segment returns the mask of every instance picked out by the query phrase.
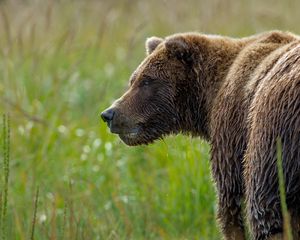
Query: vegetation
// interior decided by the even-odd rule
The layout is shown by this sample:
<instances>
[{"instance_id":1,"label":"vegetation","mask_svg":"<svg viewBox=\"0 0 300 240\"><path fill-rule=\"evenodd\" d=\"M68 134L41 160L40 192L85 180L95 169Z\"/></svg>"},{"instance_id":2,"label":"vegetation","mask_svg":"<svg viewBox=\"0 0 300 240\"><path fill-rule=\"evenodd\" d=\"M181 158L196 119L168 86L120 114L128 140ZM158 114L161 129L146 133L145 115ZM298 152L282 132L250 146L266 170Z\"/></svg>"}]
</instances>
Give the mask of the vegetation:
<instances>
[{"instance_id":1,"label":"vegetation","mask_svg":"<svg viewBox=\"0 0 300 240\"><path fill-rule=\"evenodd\" d=\"M126 89L128 78L145 55L144 40L151 35L165 36L179 31L198 31L239 37L269 29L298 30L300 1L236 1L232 0L142 1L93 1L49 0L7 1L0 1L0 112L6 114L3 121L3 130L0 137L3 141L1 160L0 205L0 238L6 239L220 239L215 218L215 192L210 173L208 144L199 139L181 136L171 137L150 146L130 148L121 143L117 136L110 134L104 124L100 122L99 113Z\"/></svg>"}]
</instances>

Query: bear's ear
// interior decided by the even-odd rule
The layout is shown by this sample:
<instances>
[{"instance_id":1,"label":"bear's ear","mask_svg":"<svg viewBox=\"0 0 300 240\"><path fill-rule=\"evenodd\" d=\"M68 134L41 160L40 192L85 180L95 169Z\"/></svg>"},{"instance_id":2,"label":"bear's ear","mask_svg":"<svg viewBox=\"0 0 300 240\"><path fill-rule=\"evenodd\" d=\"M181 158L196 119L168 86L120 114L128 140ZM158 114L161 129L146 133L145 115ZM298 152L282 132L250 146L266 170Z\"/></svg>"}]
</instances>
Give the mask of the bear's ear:
<instances>
[{"instance_id":1,"label":"bear's ear","mask_svg":"<svg viewBox=\"0 0 300 240\"><path fill-rule=\"evenodd\" d=\"M152 53L156 48L163 40L164 39L156 37L152 36L154 37L147 38L146 43L146 51L148 55Z\"/></svg>"},{"instance_id":2,"label":"bear's ear","mask_svg":"<svg viewBox=\"0 0 300 240\"><path fill-rule=\"evenodd\" d=\"M186 41L185 42L184 38L177 37L175 38L171 38L167 40L166 41L165 45L167 50L171 56L175 57L182 62L187 64L191 64L192 62L192 55L190 47Z\"/></svg>"}]
</instances>

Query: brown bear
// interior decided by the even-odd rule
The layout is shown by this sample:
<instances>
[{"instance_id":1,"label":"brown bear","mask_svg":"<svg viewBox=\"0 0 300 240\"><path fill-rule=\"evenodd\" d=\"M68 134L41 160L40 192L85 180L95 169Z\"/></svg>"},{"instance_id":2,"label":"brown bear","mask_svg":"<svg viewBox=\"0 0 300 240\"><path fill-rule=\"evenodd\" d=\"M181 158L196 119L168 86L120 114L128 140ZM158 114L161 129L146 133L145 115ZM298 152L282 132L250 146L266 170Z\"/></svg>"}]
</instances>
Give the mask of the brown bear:
<instances>
[{"instance_id":1,"label":"brown bear","mask_svg":"<svg viewBox=\"0 0 300 240\"><path fill-rule=\"evenodd\" d=\"M246 223L242 208L244 200L247 211L247 217L254 239L285 239L279 191L279 186L277 166L276 140L280 137L282 144L282 158L287 205L291 218L294 239L299 239L300 199L300 38L288 32L273 31L239 39L194 33L175 34L164 39L153 37L146 40L147 57L132 74L128 91L100 115L108 125L112 133L117 133L125 143L131 146L150 143L167 135L181 133L202 137L212 144L211 157L212 171L218 194L218 219L225 239L246 239L245 235Z\"/></svg>"}]
</instances>

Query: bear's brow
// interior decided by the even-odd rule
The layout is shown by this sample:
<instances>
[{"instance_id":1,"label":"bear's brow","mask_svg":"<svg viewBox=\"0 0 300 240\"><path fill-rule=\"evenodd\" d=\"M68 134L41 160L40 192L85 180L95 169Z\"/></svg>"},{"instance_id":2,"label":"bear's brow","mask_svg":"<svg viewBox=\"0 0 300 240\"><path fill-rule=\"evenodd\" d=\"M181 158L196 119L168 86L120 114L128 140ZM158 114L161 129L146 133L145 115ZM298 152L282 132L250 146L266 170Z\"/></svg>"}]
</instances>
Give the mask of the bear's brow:
<instances>
[{"instance_id":1,"label":"bear's brow","mask_svg":"<svg viewBox=\"0 0 300 240\"><path fill-rule=\"evenodd\" d=\"M129 86L131 86L134 82L137 76L137 74L135 71L131 76L129 82Z\"/></svg>"}]
</instances>

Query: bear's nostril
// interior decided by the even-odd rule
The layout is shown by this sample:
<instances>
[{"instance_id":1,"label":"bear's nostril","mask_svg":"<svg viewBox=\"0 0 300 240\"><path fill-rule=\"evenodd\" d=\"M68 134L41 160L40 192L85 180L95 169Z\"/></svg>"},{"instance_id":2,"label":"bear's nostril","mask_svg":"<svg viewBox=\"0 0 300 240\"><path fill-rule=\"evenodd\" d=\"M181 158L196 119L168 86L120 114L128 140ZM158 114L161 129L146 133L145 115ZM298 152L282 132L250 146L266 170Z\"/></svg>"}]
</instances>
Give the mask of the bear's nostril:
<instances>
[{"instance_id":1,"label":"bear's nostril","mask_svg":"<svg viewBox=\"0 0 300 240\"><path fill-rule=\"evenodd\" d=\"M114 109L108 109L106 110L101 113L101 117L104 122L108 122L112 121L113 117L115 112Z\"/></svg>"}]
</instances>

